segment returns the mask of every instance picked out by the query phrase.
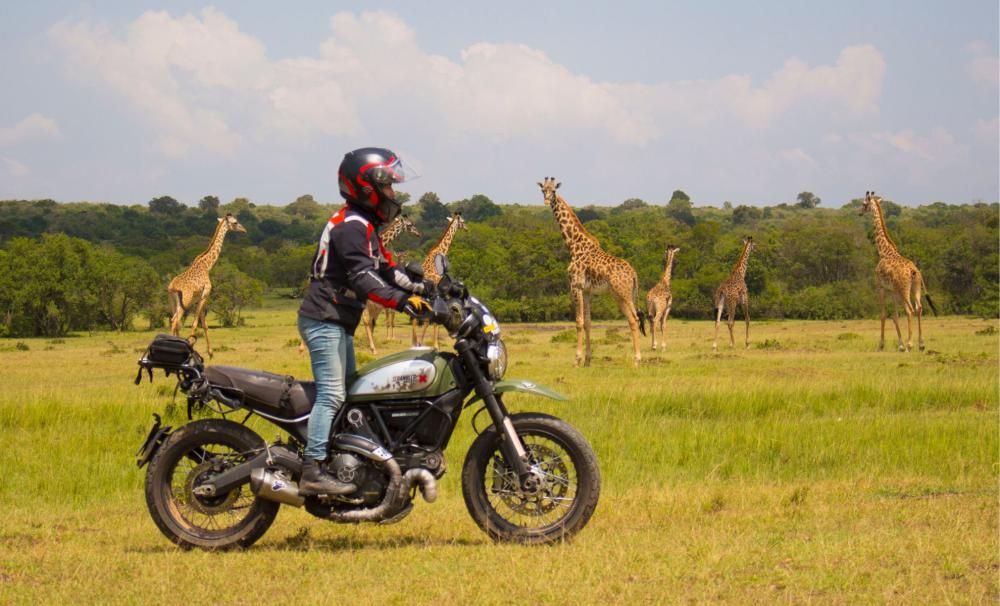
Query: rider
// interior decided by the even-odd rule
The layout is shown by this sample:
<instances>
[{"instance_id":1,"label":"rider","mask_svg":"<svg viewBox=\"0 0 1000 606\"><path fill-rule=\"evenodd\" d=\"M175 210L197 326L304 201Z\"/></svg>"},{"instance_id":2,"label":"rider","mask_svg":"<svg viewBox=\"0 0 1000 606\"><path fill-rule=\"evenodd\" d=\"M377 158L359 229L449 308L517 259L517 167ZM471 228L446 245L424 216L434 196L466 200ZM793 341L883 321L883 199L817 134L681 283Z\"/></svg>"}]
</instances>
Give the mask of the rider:
<instances>
[{"instance_id":1,"label":"rider","mask_svg":"<svg viewBox=\"0 0 1000 606\"><path fill-rule=\"evenodd\" d=\"M333 419L346 398L346 378L356 371L353 335L368 300L425 321L430 313L430 305L421 295L426 287L422 281L412 281L396 267L391 255L382 245L376 229L394 220L401 209L392 185L407 179L406 169L397 155L388 149L368 147L346 153L338 172L340 192L347 204L329 220L323 231L312 264L310 283L298 313L298 329L309 350L312 369L316 384L316 398L308 423L307 442L299 490L302 495L349 494L358 488L353 484L342 482L325 472L319 465L327 458L327 445Z\"/></svg>"}]
</instances>

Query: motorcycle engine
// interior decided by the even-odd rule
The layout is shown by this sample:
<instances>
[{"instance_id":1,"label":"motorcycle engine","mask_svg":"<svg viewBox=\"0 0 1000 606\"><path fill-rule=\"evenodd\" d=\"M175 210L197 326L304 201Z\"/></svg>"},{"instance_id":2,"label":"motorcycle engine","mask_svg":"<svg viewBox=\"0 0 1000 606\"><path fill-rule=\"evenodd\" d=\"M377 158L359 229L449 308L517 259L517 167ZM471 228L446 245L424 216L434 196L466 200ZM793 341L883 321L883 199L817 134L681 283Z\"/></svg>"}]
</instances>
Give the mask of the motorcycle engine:
<instances>
[{"instance_id":1,"label":"motorcycle engine","mask_svg":"<svg viewBox=\"0 0 1000 606\"><path fill-rule=\"evenodd\" d=\"M374 505L381 501L387 486L387 480L384 475L372 462L349 453L341 452L334 454L327 466L330 473L342 482L352 483L358 486L358 490L350 495L351 500L357 499L365 506Z\"/></svg>"}]
</instances>

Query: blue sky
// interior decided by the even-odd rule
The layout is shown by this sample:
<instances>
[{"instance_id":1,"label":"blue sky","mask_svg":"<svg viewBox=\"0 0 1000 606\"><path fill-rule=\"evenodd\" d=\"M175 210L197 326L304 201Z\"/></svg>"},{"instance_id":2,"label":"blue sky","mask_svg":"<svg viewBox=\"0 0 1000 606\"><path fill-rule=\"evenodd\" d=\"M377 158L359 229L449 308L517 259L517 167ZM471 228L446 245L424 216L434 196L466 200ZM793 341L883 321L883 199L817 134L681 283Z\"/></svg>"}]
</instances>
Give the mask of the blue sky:
<instances>
[{"instance_id":1,"label":"blue sky","mask_svg":"<svg viewBox=\"0 0 1000 606\"><path fill-rule=\"evenodd\" d=\"M827 206L839 206L871 189L898 203L997 201L998 175L998 7L991 2L686 3L670 2L296 2L294 12L263 2L82 2L6 3L0 10L0 73L6 94L0 95L0 198L104 201L131 205L166 193L192 206L205 194L282 205L307 192L323 202L337 200L335 169L345 151L368 144L391 147L420 169L421 178L401 187L415 196L433 190L446 202L482 193L497 202L539 204L538 180L551 174L563 182L561 191L572 204L614 205L634 196L661 205L676 188L688 193L696 205L793 203L798 192L811 190Z\"/></svg>"}]
</instances>

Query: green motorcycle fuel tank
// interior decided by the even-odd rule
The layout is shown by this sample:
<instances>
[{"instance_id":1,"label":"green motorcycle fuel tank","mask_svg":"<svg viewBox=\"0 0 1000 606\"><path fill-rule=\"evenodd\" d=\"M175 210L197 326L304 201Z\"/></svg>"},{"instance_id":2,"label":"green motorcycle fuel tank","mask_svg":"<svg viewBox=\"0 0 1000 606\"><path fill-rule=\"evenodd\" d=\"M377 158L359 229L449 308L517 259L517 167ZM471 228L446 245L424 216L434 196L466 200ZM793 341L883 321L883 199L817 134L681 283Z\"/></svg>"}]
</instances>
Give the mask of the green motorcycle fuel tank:
<instances>
[{"instance_id":1,"label":"green motorcycle fuel tank","mask_svg":"<svg viewBox=\"0 0 1000 606\"><path fill-rule=\"evenodd\" d=\"M420 347L397 352L366 364L349 381L347 403L355 403L404 398L434 398L456 388L457 383L445 355L435 349L427 347Z\"/></svg>"}]
</instances>

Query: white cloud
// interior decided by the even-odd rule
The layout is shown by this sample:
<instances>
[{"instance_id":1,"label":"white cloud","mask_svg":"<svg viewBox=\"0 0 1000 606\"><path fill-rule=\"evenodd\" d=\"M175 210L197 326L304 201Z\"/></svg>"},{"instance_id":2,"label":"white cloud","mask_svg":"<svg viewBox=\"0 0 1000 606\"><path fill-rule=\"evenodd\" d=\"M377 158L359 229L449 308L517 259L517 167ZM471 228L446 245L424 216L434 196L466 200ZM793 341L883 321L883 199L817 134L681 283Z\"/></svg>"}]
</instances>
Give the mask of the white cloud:
<instances>
[{"instance_id":1,"label":"white cloud","mask_svg":"<svg viewBox=\"0 0 1000 606\"><path fill-rule=\"evenodd\" d=\"M58 138L61 133L55 121L39 113L32 113L11 127L5 128L0 128L0 145L8 146L32 139L49 139Z\"/></svg>"},{"instance_id":2,"label":"white cloud","mask_svg":"<svg viewBox=\"0 0 1000 606\"><path fill-rule=\"evenodd\" d=\"M18 177L22 177L31 173L30 168L22 163L12 158L6 157L0 157L0 161L2 161L4 171L8 176L17 178Z\"/></svg>"},{"instance_id":3,"label":"white cloud","mask_svg":"<svg viewBox=\"0 0 1000 606\"><path fill-rule=\"evenodd\" d=\"M164 12L146 12L118 35L101 24L61 22L50 29L50 39L61 51L71 74L113 90L156 135L154 148L169 158L192 153L231 154L247 141L296 144L315 136L355 136L376 130L379 124L418 120L435 131L461 137L544 142L555 139L600 139L637 148L668 137L678 129L735 127L757 129L775 128L790 111L849 117L876 114L886 67L880 51L867 45L844 48L833 65L812 66L791 58L760 85L743 75L730 75L714 80L644 84L598 82L552 61L543 51L523 45L480 42L461 51L459 62L422 50L412 29L397 16L387 12L339 13L330 18L331 36L320 43L318 56L270 59L262 42L240 30L236 22L212 7L196 15L172 16ZM406 106L399 103L400 91L406 91Z\"/></svg>"},{"instance_id":4,"label":"white cloud","mask_svg":"<svg viewBox=\"0 0 1000 606\"><path fill-rule=\"evenodd\" d=\"M959 142L947 129L938 127L930 130L929 134L920 134L910 129L898 131L881 131L865 135L853 135L852 140L860 148L874 155L891 154L905 158L910 162L915 164L944 164L958 161L968 152L967 147Z\"/></svg>"},{"instance_id":5,"label":"white cloud","mask_svg":"<svg viewBox=\"0 0 1000 606\"><path fill-rule=\"evenodd\" d=\"M973 42L966 46L966 50L973 56L967 66L967 72L974 82L984 83L995 88L1000 84L1000 61L997 56L991 53L988 45L983 42Z\"/></svg>"}]
</instances>

